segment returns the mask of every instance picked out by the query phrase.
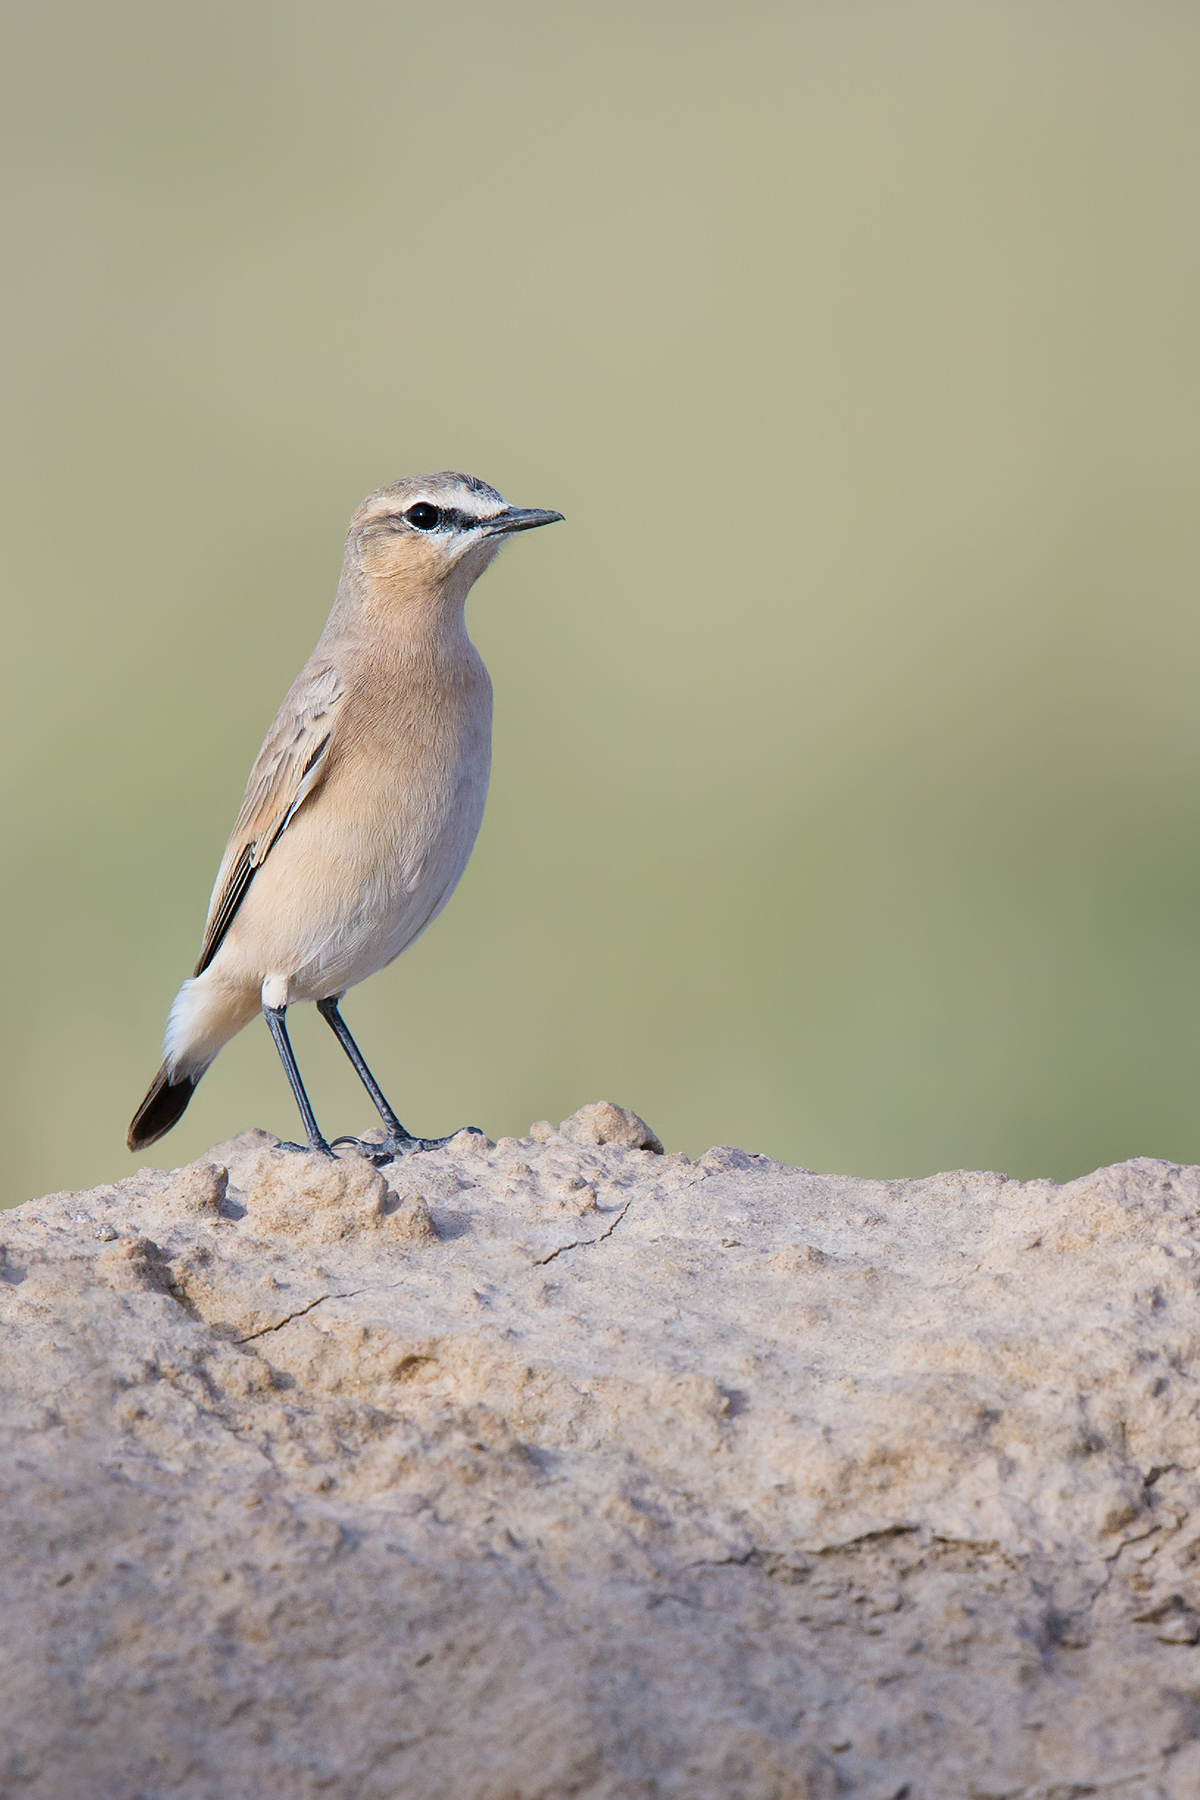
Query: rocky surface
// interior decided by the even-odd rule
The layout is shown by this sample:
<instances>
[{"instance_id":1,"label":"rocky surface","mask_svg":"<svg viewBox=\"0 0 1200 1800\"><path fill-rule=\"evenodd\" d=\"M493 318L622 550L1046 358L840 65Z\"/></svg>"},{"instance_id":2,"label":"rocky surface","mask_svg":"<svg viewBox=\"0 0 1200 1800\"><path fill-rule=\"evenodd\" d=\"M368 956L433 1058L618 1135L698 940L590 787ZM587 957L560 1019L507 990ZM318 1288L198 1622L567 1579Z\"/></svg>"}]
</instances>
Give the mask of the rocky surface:
<instances>
[{"instance_id":1,"label":"rocky surface","mask_svg":"<svg viewBox=\"0 0 1200 1800\"><path fill-rule=\"evenodd\" d=\"M1200 1796L1200 1170L1140 1159L1062 1186L973 1173L884 1182L817 1175L734 1150L666 1156L634 1115L601 1106L494 1146L476 1136L378 1171L352 1155L331 1166L247 1133L189 1167L30 1203L0 1218L4 1516L0 1794L39 1800L299 1800L671 1800L1058 1800L1093 1793L1129 1800Z\"/></svg>"}]
</instances>

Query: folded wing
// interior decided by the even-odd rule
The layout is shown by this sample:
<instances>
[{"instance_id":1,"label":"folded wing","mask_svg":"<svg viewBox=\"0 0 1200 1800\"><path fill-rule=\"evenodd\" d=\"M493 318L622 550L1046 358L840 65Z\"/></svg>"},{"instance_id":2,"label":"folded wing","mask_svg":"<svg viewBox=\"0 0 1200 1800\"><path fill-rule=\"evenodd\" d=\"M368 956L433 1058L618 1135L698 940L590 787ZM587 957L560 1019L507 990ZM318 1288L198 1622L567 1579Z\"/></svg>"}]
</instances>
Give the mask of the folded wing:
<instances>
[{"instance_id":1,"label":"folded wing","mask_svg":"<svg viewBox=\"0 0 1200 1800\"><path fill-rule=\"evenodd\" d=\"M215 883L195 975L201 975L216 956L255 875L298 811L320 786L328 772L337 721L344 699L344 688L336 669L327 663L306 668L290 690L259 753L248 780L245 796Z\"/></svg>"}]
</instances>

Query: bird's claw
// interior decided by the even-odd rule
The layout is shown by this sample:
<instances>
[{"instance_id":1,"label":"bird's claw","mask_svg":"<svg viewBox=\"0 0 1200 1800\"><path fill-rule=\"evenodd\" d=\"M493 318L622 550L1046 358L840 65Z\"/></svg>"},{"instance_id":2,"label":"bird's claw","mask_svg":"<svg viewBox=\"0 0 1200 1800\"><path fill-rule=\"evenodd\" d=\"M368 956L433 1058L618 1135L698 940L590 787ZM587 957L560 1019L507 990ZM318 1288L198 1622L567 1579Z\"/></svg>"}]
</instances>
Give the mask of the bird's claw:
<instances>
[{"instance_id":1,"label":"bird's claw","mask_svg":"<svg viewBox=\"0 0 1200 1800\"><path fill-rule=\"evenodd\" d=\"M422 1152L444 1148L459 1132L433 1139L390 1133L380 1140L344 1135L333 1140L334 1148L341 1145L349 1145L361 1156L378 1166ZM482 1135L481 1128L470 1126L459 1130Z\"/></svg>"}]
</instances>

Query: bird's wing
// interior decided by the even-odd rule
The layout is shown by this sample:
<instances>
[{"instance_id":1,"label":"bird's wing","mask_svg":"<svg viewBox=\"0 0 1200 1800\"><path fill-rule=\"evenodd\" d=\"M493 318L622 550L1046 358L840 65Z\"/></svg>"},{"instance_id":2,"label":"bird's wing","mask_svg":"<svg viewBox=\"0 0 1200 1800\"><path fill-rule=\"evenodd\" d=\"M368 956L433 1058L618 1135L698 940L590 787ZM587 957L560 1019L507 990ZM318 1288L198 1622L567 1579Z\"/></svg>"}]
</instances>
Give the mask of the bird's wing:
<instances>
[{"instance_id":1,"label":"bird's wing","mask_svg":"<svg viewBox=\"0 0 1200 1800\"><path fill-rule=\"evenodd\" d=\"M257 871L302 805L318 789L328 770L331 739L344 698L344 686L334 666L324 663L306 668L288 694L252 768L243 801L215 883L195 975L201 975L215 957Z\"/></svg>"}]
</instances>

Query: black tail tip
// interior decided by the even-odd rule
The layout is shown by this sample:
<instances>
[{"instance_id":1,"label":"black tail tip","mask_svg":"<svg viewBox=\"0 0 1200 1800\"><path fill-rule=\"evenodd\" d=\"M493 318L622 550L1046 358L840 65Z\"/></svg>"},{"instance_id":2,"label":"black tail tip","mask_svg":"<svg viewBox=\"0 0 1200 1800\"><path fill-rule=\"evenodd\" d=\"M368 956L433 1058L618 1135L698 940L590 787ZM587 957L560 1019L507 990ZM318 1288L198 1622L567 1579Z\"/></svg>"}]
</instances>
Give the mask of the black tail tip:
<instances>
[{"instance_id":1,"label":"black tail tip","mask_svg":"<svg viewBox=\"0 0 1200 1800\"><path fill-rule=\"evenodd\" d=\"M190 1077L174 1084L169 1080L164 1067L160 1069L130 1124L126 1141L130 1151L139 1151L158 1141L176 1125L188 1106L196 1084Z\"/></svg>"}]
</instances>

